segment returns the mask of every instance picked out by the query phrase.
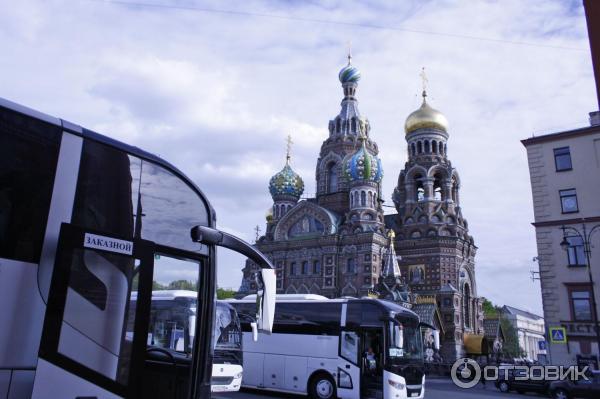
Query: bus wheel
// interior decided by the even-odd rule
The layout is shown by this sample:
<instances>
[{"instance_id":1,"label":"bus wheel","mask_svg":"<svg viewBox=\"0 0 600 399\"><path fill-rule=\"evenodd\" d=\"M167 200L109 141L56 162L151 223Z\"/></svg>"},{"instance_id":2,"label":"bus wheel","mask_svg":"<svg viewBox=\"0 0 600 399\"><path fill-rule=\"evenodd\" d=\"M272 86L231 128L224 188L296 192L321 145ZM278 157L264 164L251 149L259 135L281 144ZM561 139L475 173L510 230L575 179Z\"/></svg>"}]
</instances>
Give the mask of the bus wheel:
<instances>
[{"instance_id":1,"label":"bus wheel","mask_svg":"<svg viewBox=\"0 0 600 399\"><path fill-rule=\"evenodd\" d=\"M331 399L336 398L336 389L334 381L329 375L322 373L313 376L309 384L309 392L310 398L315 399Z\"/></svg>"}]
</instances>

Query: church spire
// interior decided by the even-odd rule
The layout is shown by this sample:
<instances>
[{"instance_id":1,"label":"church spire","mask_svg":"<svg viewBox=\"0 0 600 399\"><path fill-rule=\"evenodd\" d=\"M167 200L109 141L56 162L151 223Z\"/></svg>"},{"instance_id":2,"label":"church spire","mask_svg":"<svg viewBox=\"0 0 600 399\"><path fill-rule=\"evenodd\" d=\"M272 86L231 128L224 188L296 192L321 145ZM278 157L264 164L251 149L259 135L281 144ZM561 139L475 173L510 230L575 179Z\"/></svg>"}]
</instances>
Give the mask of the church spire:
<instances>
[{"instance_id":1,"label":"church spire","mask_svg":"<svg viewBox=\"0 0 600 399\"><path fill-rule=\"evenodd\" d=\"M401 276L401 274L395 250L394 245L395 234L393 230L389 230L388 236L390 243L389 247L387 248L383 258L383 265L381 273L381 278L388 278L399 279Z\"/></svg>"}]
</instances>

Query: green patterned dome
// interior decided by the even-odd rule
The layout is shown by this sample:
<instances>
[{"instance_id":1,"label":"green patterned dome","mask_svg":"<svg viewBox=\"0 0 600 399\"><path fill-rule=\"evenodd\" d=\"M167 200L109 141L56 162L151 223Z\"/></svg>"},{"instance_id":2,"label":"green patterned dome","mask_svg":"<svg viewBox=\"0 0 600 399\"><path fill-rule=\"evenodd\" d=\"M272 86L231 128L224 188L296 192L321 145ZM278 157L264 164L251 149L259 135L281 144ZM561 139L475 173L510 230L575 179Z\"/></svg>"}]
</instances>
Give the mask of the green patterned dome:
<instances>
[{"instance_id":1,"label":"green patterned dome","mask_svg":"<svg viewBox=\"0 0 600 399\"><path fill-rule=\"evenodd\" d=\"M280 196L290 196L298 199L303 194L304 188L304 183L301 177L297 173L293 171L289 164L286 164L284 168L270 179L269 190L273 198Z\"/></svg>"},{"instance_id":2,"label":"green patterned dome","mask_svg":"<svg viewBox=\"0 0 600 399\"><path fill-rule=\"evenodd\" d=\"M367 181L370 182L377 183L381 182L383 175L383 170L381 162L379 158L368 151L365 144L365 140L363 138L361 147L357 152L346 157L343 163L344 170L346 178L350 183Z\"/></svg>"},{"instance_id":3,"label":"green patterned dome","mask_svg":"<svg viewBox=\"0 0 600 399\"><path fill-rule=\"evenodd\" d=\"M361 74L359 70L354 66L349 63L347 65L341 69L338 75L339 79L342 84L350 82L354 82L355 83L359 81L361 77Z\"/></svg>"}]
</instances>

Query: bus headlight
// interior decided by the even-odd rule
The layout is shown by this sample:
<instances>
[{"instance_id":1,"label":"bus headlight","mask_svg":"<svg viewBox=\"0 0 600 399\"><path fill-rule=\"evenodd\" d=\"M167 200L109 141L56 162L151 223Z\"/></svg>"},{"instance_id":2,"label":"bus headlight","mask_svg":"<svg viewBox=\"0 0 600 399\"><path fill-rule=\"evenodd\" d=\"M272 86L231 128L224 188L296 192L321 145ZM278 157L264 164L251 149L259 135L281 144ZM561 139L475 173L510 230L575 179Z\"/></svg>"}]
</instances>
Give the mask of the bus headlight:
<instances>
[{"instance_id":1,"label":"bus headlight","mask_svg":"<svg viewBox=\"0 0 600 399\"><path fill-rule=\"evenodd\" d=\"M400 390L404 390L406 385L400 382L394 381L390 379L389 378L388 383L394 388Z\"/></svg>"},{"instance_id":2,"label":"bus headlight","mask_svg":"<svg viewBox=\"0 0 600 399\"><path fill-rule=\"evenodd\" d=\"M234 377L235 379L239 379L243 377L243 372L241 372L237 373Z\"/></svg>"}]
</instances>

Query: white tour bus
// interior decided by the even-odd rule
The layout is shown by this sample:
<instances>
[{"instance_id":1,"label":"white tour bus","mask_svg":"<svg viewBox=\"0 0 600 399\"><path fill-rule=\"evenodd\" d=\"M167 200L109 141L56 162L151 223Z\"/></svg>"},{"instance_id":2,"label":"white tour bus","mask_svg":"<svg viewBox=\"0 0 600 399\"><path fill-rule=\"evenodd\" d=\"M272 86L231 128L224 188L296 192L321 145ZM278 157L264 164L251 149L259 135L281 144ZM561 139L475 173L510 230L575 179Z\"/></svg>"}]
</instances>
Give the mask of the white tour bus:
<instances>
[{"instance_id":1,"label":"white tour bus","mask_svg":"<svg viewBox=\"0 0 600 399\"><path fill-rule=\"evenodd\" d=\"M194 340L194 327L196 323L197 297L197 292L189 290L159 290L152 292L152 300L147 344L180 353L191 354ZM212 370L211 387L211 392L231 392L240 390L242 378L242 361L243 357L242 346L242 334L239 319L235 310L231 305L224 301L216 301L215 321L213 327L212 341L214 350ZM135 293L132 297L133 302L136 298Z\"/></svg>"},{"instance_id":2,"label":"white tour bus","mask_svg":"<svg viewBox=\"0 0 600 399\"><path fill-rule=\"evenodd\" d=\"M337 398L350 399L382 398L386 399L409 398L424 398L425 382L421 327L418 316L413 312L392 302L376 299L330 299L317 295L278 295L272 335L264 336L256 343L251 338L250 325L244 322L246 315L251 315L255 296L251 295L239 301L230 302L236 309L242 321L244 360L244 372L242 386L246 387L308 395L312 398L327 399Z\"/></svg>"},{"instance_id":3,"label":"white tour bus","mask_svg":"<svg viewBox=\"0 0 600 399\"><path fill-rule=\"evenodd\" d=\"M245 255L261 267L257 277L262 288L252 320L254 331L270 332L274 313L275 277L271 264L263 255L245 242L215 229L216 215L207 199L193 182L170 164L156 156L64 120L49 116L0 98L0 304L0 398L174 398L206 398L210 396L213 352L212 334L215 311L216 273L216 246L223 246ZM190 354L182 354L147 344L153 284L176 287L182 279L197 286L197 316L192 326L194 341ZM136 290L137 306L131 307L131 295Z\"/></svg>"}]
</instances>

